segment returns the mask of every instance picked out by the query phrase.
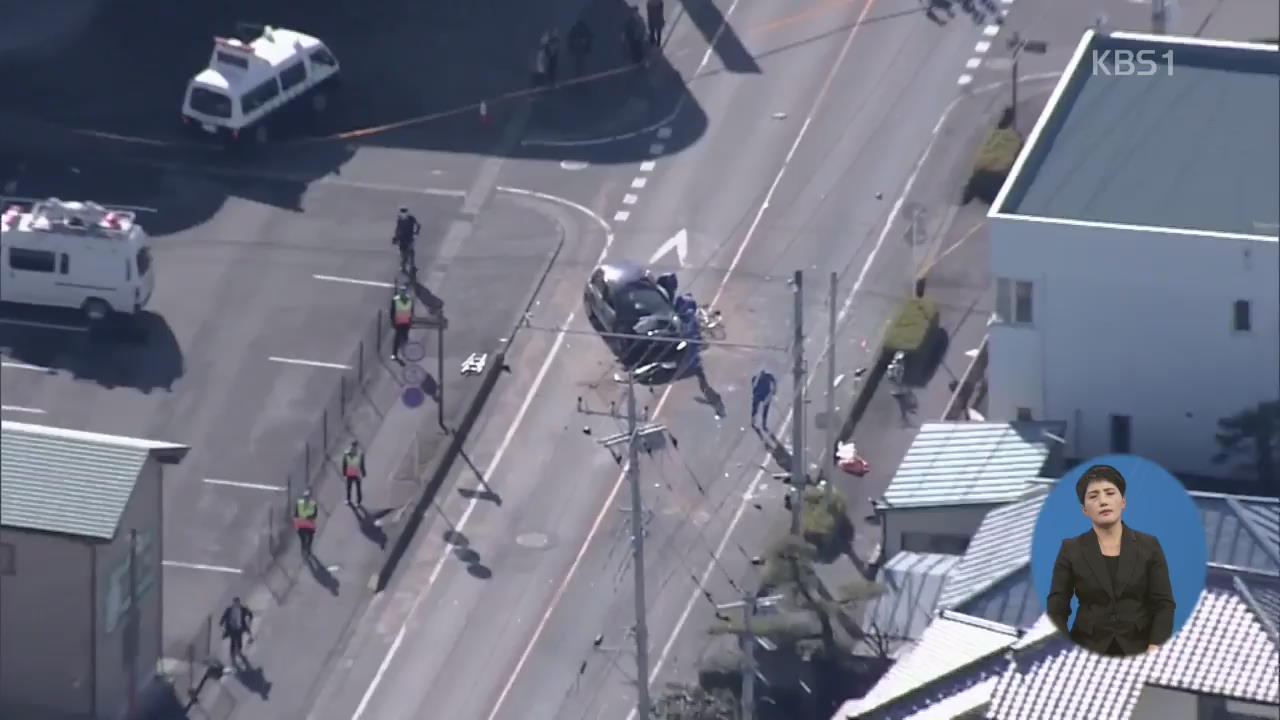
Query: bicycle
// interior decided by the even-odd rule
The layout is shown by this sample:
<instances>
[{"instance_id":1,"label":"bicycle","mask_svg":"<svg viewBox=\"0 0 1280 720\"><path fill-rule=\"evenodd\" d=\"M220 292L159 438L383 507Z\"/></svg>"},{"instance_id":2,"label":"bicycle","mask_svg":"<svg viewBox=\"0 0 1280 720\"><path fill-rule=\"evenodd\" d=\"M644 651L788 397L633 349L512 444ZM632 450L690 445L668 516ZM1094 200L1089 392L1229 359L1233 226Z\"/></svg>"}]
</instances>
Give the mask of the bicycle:
<instances>
[{"instance_id":1,"label":"bicycle","mask_svg":"<svg viewBox=\"0 0 1280 720\"><path fill-rule=\"evenodd\" d=\"M717 310L712 310L706 306L699 306L696 311L696 317L699 328L703 334L713 340L724 340L726 336L726 330L723 323L723 319L721 311Z\"/></svg>"}]
</instances>

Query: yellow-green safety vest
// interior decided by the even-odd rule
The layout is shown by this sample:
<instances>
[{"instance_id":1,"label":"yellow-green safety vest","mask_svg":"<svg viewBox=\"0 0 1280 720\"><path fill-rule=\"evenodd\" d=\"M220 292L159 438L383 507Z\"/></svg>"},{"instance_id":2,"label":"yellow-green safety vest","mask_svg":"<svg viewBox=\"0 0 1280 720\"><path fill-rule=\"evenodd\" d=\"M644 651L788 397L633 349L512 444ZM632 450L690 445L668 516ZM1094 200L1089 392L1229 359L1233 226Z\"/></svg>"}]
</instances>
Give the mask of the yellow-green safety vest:
<instances>
[{"instance_id":1,"label":"yellow-green safety vest","mask_svg":"<svg viewBox=\"0 0 1280 720\"><path fill-rule=\"evenodd\" d=\"M297 501L297 507L296 511L299 518L314 518L317 514L317 507L315 502L302 498Z\"/></svg>"},{"instance_id":2,"label":"yellow-green safety vest","mask_svg":"<svg viewBox=\"0 0 1280 720\"><path fill-rule=\"evenodd\" d=\"M350 452L344 453L344 472L346 477L351 478L358 478L360 475L360 470L363 464L363 453L359 452Z\"/></svg>"},{"instance_id":3,"label":"yellow-green safety vest","mask_svg":"<svg viewBox=\"0 0 1280 720\"><path fill-rule=\"evenodd\" d=\"M413 302L411 298L398 296L394 300L394 317L393 321L395 325L402 326L411 324L412 318Z\"/></svg>"}]
</instances>

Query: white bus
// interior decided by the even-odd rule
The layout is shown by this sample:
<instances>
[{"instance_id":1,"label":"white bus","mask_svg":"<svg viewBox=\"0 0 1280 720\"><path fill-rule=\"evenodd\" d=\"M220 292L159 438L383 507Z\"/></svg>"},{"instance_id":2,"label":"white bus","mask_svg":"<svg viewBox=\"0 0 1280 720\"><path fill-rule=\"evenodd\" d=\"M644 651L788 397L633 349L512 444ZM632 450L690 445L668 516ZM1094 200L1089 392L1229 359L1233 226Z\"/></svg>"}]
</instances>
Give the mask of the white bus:
<instances>
[{"instance_id":1,"label":"white bus","mask_svg":"<svg viewBox=\"0 0 1280 720\"><path fill-rule=\"evenodd\" d=\"M215 38L214 48L207 66L192 78L185 93L182 111L183 121L190 130L234 144L247 139L259 144L267 143L271 135L270 124L287 110L304 109L320 114L328 107L330 94L335 88L340 67L337 60L321 40L303 33L281 28L264 27L256 39Z\"/></svg>"},{"instance_id":2,"label":"white bus","mask_svg":"<svg viewBox=\"0 0 1280 720\"><path fill-rule=\"evenodd\" d=\"M50 200L4 199L0 225L0 301L79 310L96 323L114 315L134 315L146 306L154 290L155 274L149 240L134 211L108 208L89 202Z\"/></svg>"}]
</instances>

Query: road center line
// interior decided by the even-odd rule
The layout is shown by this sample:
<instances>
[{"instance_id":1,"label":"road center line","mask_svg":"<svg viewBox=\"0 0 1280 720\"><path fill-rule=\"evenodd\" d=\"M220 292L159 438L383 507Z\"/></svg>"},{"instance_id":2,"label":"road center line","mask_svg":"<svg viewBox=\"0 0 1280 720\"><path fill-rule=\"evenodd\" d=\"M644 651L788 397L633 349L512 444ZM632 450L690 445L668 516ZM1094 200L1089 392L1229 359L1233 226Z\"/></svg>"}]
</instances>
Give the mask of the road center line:
<instances>
[{"instance_id":1,"label":"road center line","mask_svg":"<svg viewBox=\"0 0 1280 720\"><path fill-rule=\"evenodd\" d=\"M267 359L280 363L345 370L350 370L352 367L342 364L332 363L299 359L272 356Z\"/></svg>"},{"instance_id":2,"label":"road center line","mask_svg":"<svg viewBox=\"0 0 1280 720\"><path fill-rule=\"evenodd\" d=\"M376 287L392 288L395 287L394 283L379 281L365 280L353 278L315 274L312 277L319 280Z\"/></svg>"},{"instance_id":3,"label":"road center line","mask_svg":"<svg viewBox=\"0 0 1280 720\"><path fill-rule=\"evenodd\" d=\"M46 414L45 410L40 409L9 405L0 405L0 411L19 412L33 414Z\"/></svg>"},{"instance_id":4,"label":"road center line","mask_svg":"<svg viewBox=\"0 0 1280 720\"><path fill-rule=\"evenodd\" d=\"M415 599L353 715L351 720L360 720L385 676L406 635L408 625L429 593L451 555L445 552L438 560L426 582ZM517 413L486 470L484 476L492 481L501 460L517 434L523 420L564 341L566 335L563 330L558 333L552 347L535 377ZM584 206L564 198L540 192L518 188L498 186L496 191L517 195L536 198L566 206L585 214L602 227L605 233L605 242L597 262L602 261L610 250L615 237L611 226L600 216ZM454 527L457 532L462 532L479 502L479 497L474 497L468 503L463 513ZM561 328L569 328L576 314L571 311Z\"/></svg>"},{"instance_id":5,"label":"road center line","mask_svg":"<svg viewBox=\"0 0 1280 720\"><path fill-rule=\"evenodd\" d=\"M285 487L263 484L227 480L210 478L204 478L203 482L210 484L268 491L281 492L288 491Z\"/></svg>"},{"instance_id":6,"label":"road center line","mask_svg":"<svg viewBox=\"0 0 1280 720\"><path fill-rule=\"evenodd\" d=\"M193 563L188 563L169 560L162 561L162 566L223 573L230 574L242 574L242 570L228 567Z\"/></svg>"}]
</instances>

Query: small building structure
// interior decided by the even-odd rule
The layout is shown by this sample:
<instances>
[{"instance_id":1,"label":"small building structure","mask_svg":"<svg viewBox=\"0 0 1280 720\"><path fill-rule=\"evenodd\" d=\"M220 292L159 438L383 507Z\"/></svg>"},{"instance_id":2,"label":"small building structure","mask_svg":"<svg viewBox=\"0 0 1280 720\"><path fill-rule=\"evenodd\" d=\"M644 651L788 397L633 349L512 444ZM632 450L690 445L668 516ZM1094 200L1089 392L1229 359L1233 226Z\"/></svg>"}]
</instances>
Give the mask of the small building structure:
<instances>
[{"instance_id":1,"label":"small building structure","mask_svg":"<svg viewBox=\"0 0 1280 720\"><path fill-rule=\"evenodd\" d=\"M1280 398L1280 149L1280 49L1272 45L1126 33L1101 34L1090 30L1084 35L989 213L990 273L996 284L996 310L988 339L988 418L1065 419L1068 457L1085 458L1113 452L1140 454L1180 474L1239 481L1259 479L1246 454L1236 462L1216 462L1218 422ZM1261 489L1231 491L1262 494Z\"/></svg>"},{"instance_id":2,"label":"small building structure","mask_svg":"<svg viewBox=\"0 0 1280 720\"><path fill-rule=\"evenodd\" d=\"M163 465L180 463L190 448L182 445L6 421L0 426L0 639L0 717L27 720L118 720L126 716L136 698L155 677L162 646L162 591Z\"/></svg>"}]
</instances>

